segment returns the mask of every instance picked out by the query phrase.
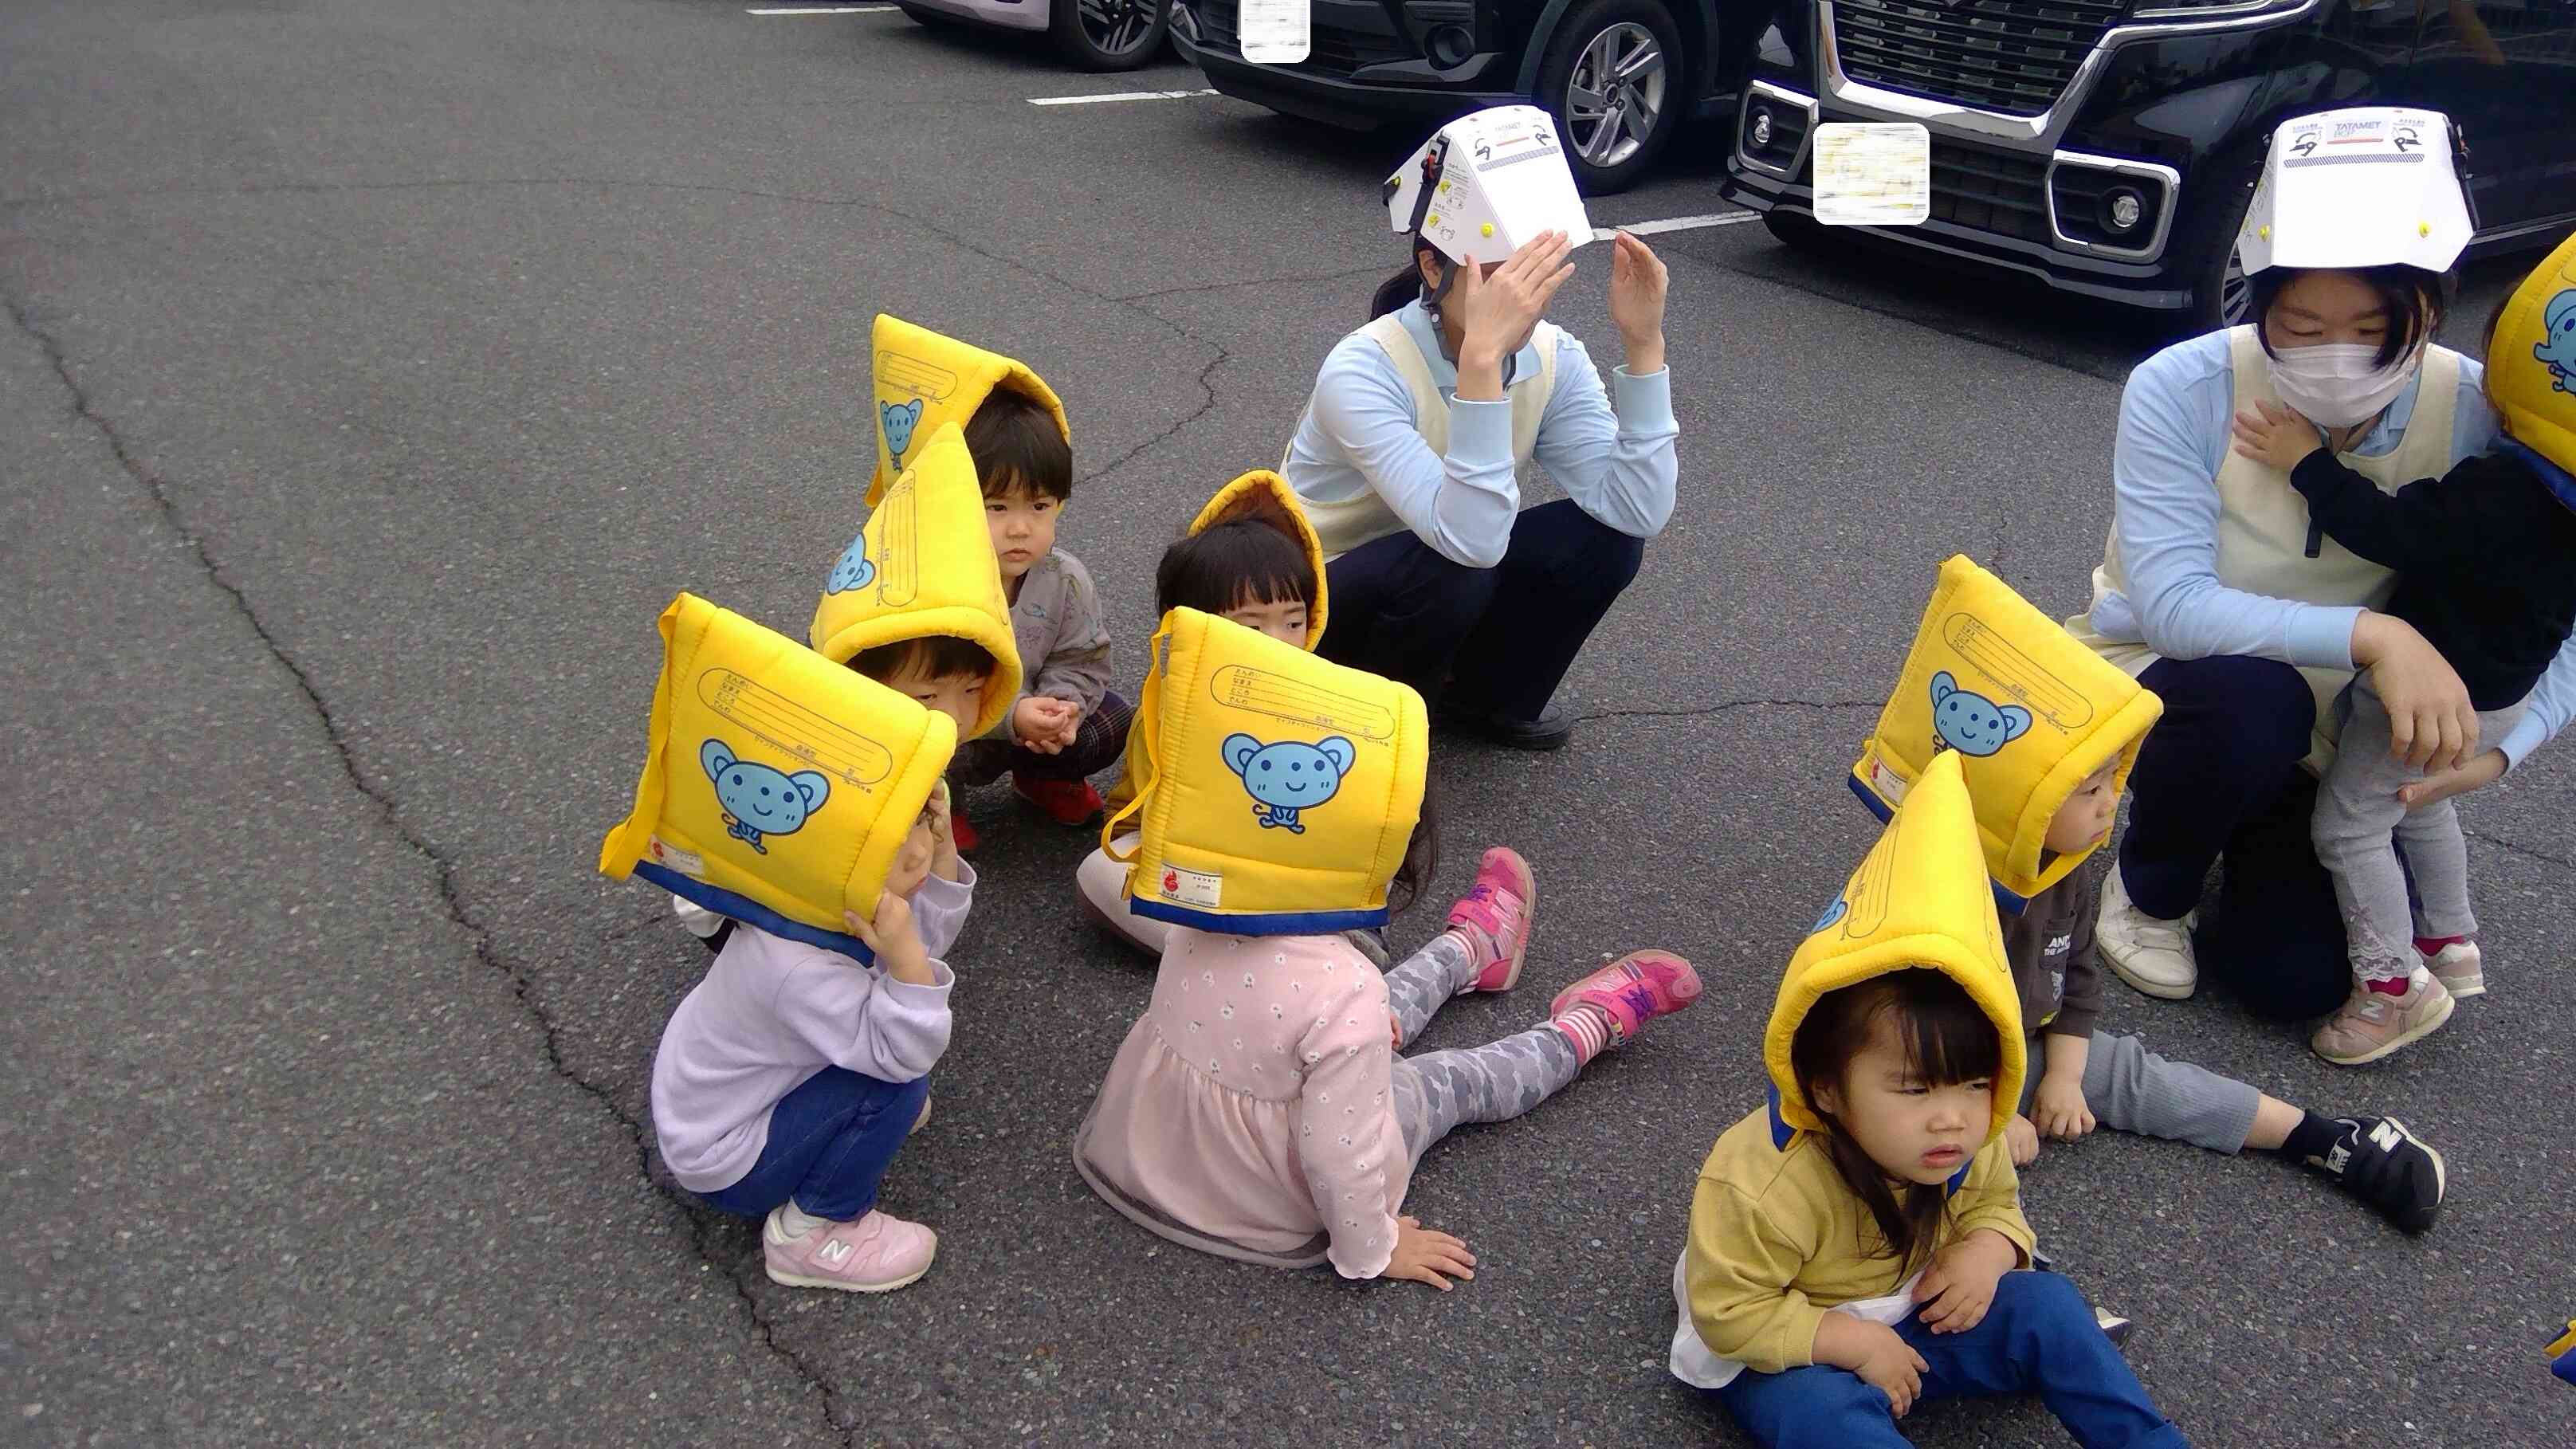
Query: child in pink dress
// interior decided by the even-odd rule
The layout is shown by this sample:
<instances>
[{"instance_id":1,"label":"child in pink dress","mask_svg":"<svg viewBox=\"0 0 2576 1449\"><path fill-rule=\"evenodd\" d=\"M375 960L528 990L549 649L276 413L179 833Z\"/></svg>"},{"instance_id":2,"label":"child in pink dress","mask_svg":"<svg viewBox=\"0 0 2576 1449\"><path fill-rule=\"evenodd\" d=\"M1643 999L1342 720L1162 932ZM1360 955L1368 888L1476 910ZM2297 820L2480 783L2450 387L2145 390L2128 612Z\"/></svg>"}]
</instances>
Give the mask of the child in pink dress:
<instances>
[{"instance_id":1,"label":"child in pink dress","mask_svg":"<svg viewBox=\"0 0 2576 1449\"><path fill-rule=\"evenodd\" d=\"M1175 1242L1239 1260L1296 1268L1330 1262L1344 1278L1407 1278L1448 1290L1450 1278L1472 1278L1475 1259L1463 1242L1399 1214L1412 1172L1424 1152L1459 1124L1515 1118L1565 1086L1601 1051L1632 1038L1647 1020L1685 1008L1702 990L1692 966L1668 952L1640 951L1590 974L1555 997L1547 1022L1482 1048L1397 1056L1453 995L1511 989L1524 964L1536 902L1530 868L1515 851L1489 850L1472 891L1452 908L1444 933L1384 975L1341 935L1237 936L1173 927L1149 1008L1127 1037L1076 1140L1076 1163L1086 1180L1118 1211ZM1399 898L1409 897L1430 828L1427 814L1397 880Z\"/></svg>"}]
</instances>

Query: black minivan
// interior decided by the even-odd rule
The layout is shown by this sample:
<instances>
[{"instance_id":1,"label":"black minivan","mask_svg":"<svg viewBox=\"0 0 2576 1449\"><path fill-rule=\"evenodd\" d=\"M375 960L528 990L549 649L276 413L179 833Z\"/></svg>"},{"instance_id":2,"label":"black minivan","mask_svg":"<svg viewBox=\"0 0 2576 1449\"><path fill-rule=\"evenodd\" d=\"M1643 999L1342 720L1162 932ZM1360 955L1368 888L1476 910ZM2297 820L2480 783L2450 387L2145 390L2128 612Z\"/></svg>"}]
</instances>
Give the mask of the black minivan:
<instances>
[{"instance_id":1,"label":"black minivan","mask_svg":"<svg viewBox=\"0 0 2576 1449\"><path fill-rule=\"evenodd\" d=\"M2445 111L2458 127L2478 234L2470 256L2551 244L2576 224L2576 0L1782 0L1754 47L1734 116L1723 195L1759 212L1780 239L1807 249L1848 251L1847 238L1813 221L1808 138L1820 121L1918 121L1931 132L1932 217L1913 227L1870 229L1882 238L2036 276L2063 290L2186 313L2203 328L2242 320L2245 287L2233 244L2274 128L2296 114L2349 106L2407 104Z\"/></svg>"}]
</instances>

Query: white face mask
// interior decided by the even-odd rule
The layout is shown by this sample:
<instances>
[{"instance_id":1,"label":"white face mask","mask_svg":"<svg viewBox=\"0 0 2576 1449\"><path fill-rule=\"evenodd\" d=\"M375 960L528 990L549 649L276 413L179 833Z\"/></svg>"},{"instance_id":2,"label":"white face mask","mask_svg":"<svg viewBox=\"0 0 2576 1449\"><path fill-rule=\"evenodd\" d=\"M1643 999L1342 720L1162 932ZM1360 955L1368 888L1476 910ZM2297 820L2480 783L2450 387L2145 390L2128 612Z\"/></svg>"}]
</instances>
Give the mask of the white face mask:
<instances>
[{"instance_id":1,"label":"white face mask","mask_svg":"<svg viewBox=\"0 0 2576 1449\"><path fill-rule=\"evenodd\" d=\"M2367 344L2327 344L2282 350L2271 362L2272 381L2282 400L2317 424L2334 429L2351 427L2378 416L2403 390L2417 373L2423 354L2421 346L2385 369L2376 366L2379 347Z\"/></svg>"}]
</instances>

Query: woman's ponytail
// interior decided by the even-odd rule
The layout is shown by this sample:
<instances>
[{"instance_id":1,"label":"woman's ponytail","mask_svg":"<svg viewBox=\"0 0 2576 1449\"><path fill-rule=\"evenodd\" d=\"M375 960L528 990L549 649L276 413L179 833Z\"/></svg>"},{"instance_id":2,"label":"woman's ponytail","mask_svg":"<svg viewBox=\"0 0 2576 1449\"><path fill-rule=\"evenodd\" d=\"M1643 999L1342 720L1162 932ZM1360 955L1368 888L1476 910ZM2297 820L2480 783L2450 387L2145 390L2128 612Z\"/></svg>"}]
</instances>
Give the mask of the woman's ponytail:
<instances>
[{"instance_id":1,"label":"woman's ponytail","mask_svg":"<svg viewBox=\"0 0 2576 1449\"><path fill-rule=\"evenodd\" d=\"M1406 269L1390 278L1377 289L1371 303L1370 321L1374 321L1401 309L1421 296L1422 282L1418 264L1409 264Z\"/></svg>"}]
</instances>

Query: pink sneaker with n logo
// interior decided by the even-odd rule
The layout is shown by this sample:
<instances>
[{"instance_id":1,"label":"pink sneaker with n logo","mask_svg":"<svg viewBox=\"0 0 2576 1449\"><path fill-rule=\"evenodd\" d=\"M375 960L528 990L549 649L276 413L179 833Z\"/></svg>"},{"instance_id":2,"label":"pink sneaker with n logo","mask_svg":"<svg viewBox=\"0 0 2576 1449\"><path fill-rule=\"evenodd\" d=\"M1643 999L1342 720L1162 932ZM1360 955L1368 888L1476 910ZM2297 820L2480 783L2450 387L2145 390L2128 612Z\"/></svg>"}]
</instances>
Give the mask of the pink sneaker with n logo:
<instances>
[{"instance_id":1,"label":"pink sneaker with n logo","mask_svg":"<svg viewBox=\"0 0 2576 1449\"><path fill-rule=\"evenodd\" d=\"M766 1220L762 1234L766 1275L781 1285L873 1293L897 1290L922 1278L935 1258L938 1237L928 1227L873 1210L857 1220L815 1227L800 1237L788 1238L781 1225L781 1209Z\"/></svg>"},{"instance_id":2,"label":"pink sneaker with n logo","mask_svg":"<svg viewBox=\"0 0 2576 1449\"><path fill-rule=\"evenodd\" d=\"M1616 1046L1634 1037L1646 1020L1680 1011L1697 999L1703 987L1692 965L1678 955L1658 950L1637 951L1597 970L1561 991L1551 1002L1551 1016L1562 1017L1573 1007L1586 1004L1599 1009L1608 1020L1610 1031L1609 1045Z\"/></svg>"}]
</instances>

